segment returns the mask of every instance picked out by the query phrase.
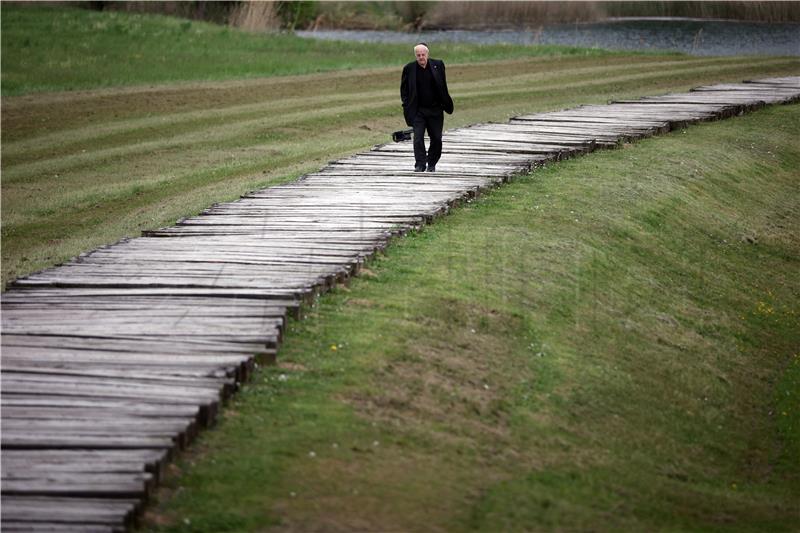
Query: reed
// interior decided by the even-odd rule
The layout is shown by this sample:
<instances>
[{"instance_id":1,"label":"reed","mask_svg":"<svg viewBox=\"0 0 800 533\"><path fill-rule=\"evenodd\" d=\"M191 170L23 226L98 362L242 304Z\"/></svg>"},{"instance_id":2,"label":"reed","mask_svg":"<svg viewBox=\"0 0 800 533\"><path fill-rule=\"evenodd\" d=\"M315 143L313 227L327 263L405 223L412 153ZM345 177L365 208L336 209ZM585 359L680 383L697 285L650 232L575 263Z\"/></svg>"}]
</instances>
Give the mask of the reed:
<instances>
[{"instance_id":1,"label":"reed","mask_svg":"<svg viewBox=\"0 0 800 533\"><path fill-rule=\"evenodd\" d=\"M777 2L773 1L678 1L631 2L619 1L604 3L604 9L609 17L639 17L643 16L662 17L683 17L709 19L725 19L758 22L800 22L800 2L796 1Z\"/></svg>"},{"instance_id":2,"label":"reed","mask_svg":"<svg viewBox=\"0 0 800 533\"><path fill-rule=\"evenodd\" d=\"M316 11L314 20L308 29L333 29L342 28L360 30L400 29L407 25L407 23L415 18L413 4L418 4L414 2L386 2L366 1L364 2L320 2L315 5Z\"/></svg>"},{"instance_id":3,"label":"reed","mask_svg":"<svg viewBox=\"0 0 800 533\"><path fill-rule=\"evenodd\" d=\"M49 2L50 5L58 6L77 7L101 11L119 11L130 13L164 15L193 20L199 20L219 24L225 24L228 19L235 4L241 4L245 2L230 3L232 2L202 1L197 2L177 1L148 1L97 1L85 2L81 1L69 2Z\"/></svg>"},{"instance_id":4,"label":"reed","mask_svg":"<svg viewBox=\"0 0 800 533\"><path fill-rule=\"evenodd\" d=\"M428 27L446 29L470 29L474 28L535 26L547 23L588 22L604 19L606 15L601 3L584 1L572 2L520 2L456 1L437 3L427 14L424 25Z\"/></svg>"},{"instance_id":5,"label":"reed","mask_svg":"<svg viewBox=\"0 0 800 533\"><path fill-rule=\"evenodd\" d=\"M795 1L781 2L759 1L752 2L738 1L713 1L709 2L683 1L628 2L624 1L609 2L589 1L565 2L524 1L520 2L455 1L451 2L440 2L432 6L425 15L422 25L429 28L450 29L471 29L505 27L528 27L549 24L602 21L614 17L681 17L711 19L723 19L760 22L800 22L800 2Z\"/></svg>"},{"instance_id":6,"label":"reed","mask_svg":"<svg viewBox=\"0 0 800 533\"><path fill-rule=\"evenodd\" d=\"M769 23L800 22L800 1L594 1L584 0L571 2L541 1L446 1L436 2L414 1L307 1L256 0L232 2L209 1L205 2L156 1L105 2L35 2L37 6L79 7L103 11L124 11L130 13L158 14L228 25L251 31L262 31L278 29L341 29L417 31L421 29L478 29L536 27L547 24L596 22L618 17L681 17L705 19L722 19ZM4 5L31 5L35 3L6 1Z\"/></svg>"},{"instance_id":7,"label":"reed","mask_svg":"<svg viewBox=\"0 0 800 533\"><path fill-rule=\"evenodd\" d=\"M255 2L250 1L238 3L232 12L228 22L230 26L238 28L247 31L255 32L280 29L281 24L281 20L278 13L276 2L270 1Z\"/></svg>"}]
</instances>

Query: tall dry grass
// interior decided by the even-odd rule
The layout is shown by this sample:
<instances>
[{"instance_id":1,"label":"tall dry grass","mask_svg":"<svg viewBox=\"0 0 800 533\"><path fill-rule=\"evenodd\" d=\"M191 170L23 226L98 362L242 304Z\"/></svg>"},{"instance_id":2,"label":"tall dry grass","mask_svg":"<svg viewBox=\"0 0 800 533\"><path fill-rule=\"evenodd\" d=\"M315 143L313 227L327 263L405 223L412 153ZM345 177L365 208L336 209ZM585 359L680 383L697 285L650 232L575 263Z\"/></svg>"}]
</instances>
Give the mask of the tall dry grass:
<instances>
[{"instance_id":1,"label":"tall dry grass","mask_svg":"<svg viewBox=\"0 0 800 533\"><path fill-rule=\"evenodd\" d=\"M279 11L279 6L283 4L292 5L292 2L266 0L242 1L183 1L175 0L161 1L141 0L119 1L15 1L3 1L4 5L20 7L74 7L98 11L118 11L130 13L163 15L193 20L200 20L218 24L227 25L248 31L261 31L279 29L285 25Z\"/></svg>"},{"instance_id":2,"label":"tall dry grass","mask_svg":"<svg viewBox=\"0 0 800 533\"><path fill-rule=\"evenodd\" d=\"M633 1L613 1L609 2L595 1L559 2L547 1L511 1L499 2L477 1L447 1L433 4L425 14L423 25L430 28L457 29L536 26L546 24L601 21L613 17L673 17L710 18L765 22L800 22L800 2L796 1L655 1L651 2Z\"/></svg>"},{"instance_id":3,"label":"tall dry grass","mask_svg":"<svg viewBox=\"0 0 800 533\"><path fill-rule=\"evenodd\" d=\"M800 22L800 1L735 1L731 0L711 1L481 1L447 0L435 2L410 0L384 1L290 1L286 0L248 1L65 1L21 2L3 0L3 5L39 6L46 5L167 15L228 25L250 31L263 31L283 28L328 29L379 29L413 31L424 29L478 29L536 27L547 24L603 21L613 17L685 17L705 19L723 19L758 22Z\"/></svg>"},{"instance_id":4,"label":"tall dry grass","mask_svg":"<svg viewBox=\"0 0 800 533\"><path fill-rule=\"evenodd\" d=\"M493 27L508 27L531 26L549 23L587 22L604 19L607 15L600 2L583 1L569 2L543 2L539 1L523 2L454 1L452 2L438 2L426 13L424 25L428 27L447 29L463 29Z\"/></svg>"},{"instance_id":5,"label":"tall dry grass","mask_svg":"<svg viewBox=\"0 0 800 533\"><path fill-rule=\"evenodd\" d=\"M800 22L800 2L796 1L664 1L642 2L617 1L613 2L605 2L604 8L610 17L639 16L674 17L685 17L709 19L724 19L759 22Z\"/></svg>"},{"instance_id":6,"label":"tall dry grass","mask_svg":"<svg viewBox=\"0 0 800 533\"><path fill-rule=\"evenodd\" d=\"M194 20L201 20L220 24L227 20L231 7L231 3L212 1L207 2L199 1L194 2L184 1L142 1L114 1L66 2L61 4L103 11L121 11L129 13L158 14Z\"/></svg>"},{"instance_id":7,"label":"tall dry grass","mask_svg":"<svg viewBox=\"0 0 800 533\"><path fill-rule=\"evenodd\" d=\"M275 1L247 1L238 3L231 13L228 23L231 26L248 31L263 31L279 29L282 24Z\"/></svg>"}]
</instances>

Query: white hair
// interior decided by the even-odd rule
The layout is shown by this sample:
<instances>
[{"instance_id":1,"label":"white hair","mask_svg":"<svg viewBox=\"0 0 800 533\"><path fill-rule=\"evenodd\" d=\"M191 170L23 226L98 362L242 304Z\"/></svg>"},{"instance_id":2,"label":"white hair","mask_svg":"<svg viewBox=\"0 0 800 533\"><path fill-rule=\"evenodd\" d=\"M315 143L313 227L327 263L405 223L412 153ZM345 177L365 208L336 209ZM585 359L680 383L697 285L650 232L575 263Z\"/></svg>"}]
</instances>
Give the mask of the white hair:
<instances>
[{"instance_id":1,"label":"white hair","mask_svg":"<svg viewBox=\"0 0 800 533\"><path fill-rule=\"evenodd\" d=\"M425 49L425 50L429 52L429 49L427 45L420 43L414 46L414 51L416 54L417 49L421 47Z\"/></svg>"}]
</instances>

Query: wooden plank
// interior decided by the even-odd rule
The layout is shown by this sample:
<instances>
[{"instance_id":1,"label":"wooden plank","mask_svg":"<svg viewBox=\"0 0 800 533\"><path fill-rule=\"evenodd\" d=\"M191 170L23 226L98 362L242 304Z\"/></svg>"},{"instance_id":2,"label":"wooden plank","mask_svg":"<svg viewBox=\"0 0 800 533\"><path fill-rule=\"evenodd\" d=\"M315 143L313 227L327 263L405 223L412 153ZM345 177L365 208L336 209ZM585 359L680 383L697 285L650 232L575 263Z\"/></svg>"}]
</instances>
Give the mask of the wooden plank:
<instances>
[{"instance_id":1,"label":"wooden plank","mask_svg":"<svg viewBox=\"0 0 800 533\"><path fill-rule=\"evenodd\" d=\"M145 464L145 468L153 466L168 459L167 451L156 449L138 449L121 451L113 450L51 450L3 450L3 461L12 461L28 465L33 463L47 465L68 465L73 462L94 462L98 461L109 462L133 462Z\"/></svg>"},{"instance_id":2,"label":"wooden plank","mask_svg":"<svg viewBox=\"0 0 800 533\"><path fill-rule=\"evenodd\" d=\"M119 416L103 418L86 418L86 414L82 413L71 417L51 418L34 418L24 419L3 417L3 431L19 433L29 429L34 433L40 431L48 433L73 433L78 432L82 435L107 434L114 432L122 433L141 430L141 433L150 436L160 436L169 437L193 431L194 419L187 419L160 417L138 417L120 418Z\"/></svg>"},{"instance_id":3,"label":"wooden plank","mask_svg":"<svg viewBox=\"0 0 800 533\"><path fill-rule=\"evenodd\" d=\"M77 472L126 472L130 473L149 472L155 480L161 478L162 468L168 459L170 449L162 448L140 448L138 449L104 449L100 450L60 449L3 449L2 454L4 472L11 470L24 471L35 469L44 471Z\"/></svg>"},{"instance_id":4,"label":"wooden plank","mask_svg":"<svg viewBox=\"0 0 800 533\"><path fill-rule=\"evenodd\" d=\"M104 289L89 290L84 288L80 290L64 288L55 289L39 288L35 290L20 288L13 288L2 295L4 299L12 295L18 295L26 296L30 294L67 296L73 298L113 297L136 296L150 296L164 298L175 298L200 296L205 297L218 297L242 299L271 300L283 300L287 299L296 300L294 296L298 291L301 295L312 291L304 290L274 288L269 290L263 289L245 289L236 288L228 289L219 287L203 288L191 288L169 287L167 288L132 288L124 290Z\"/></svg>"},{"instance_id":5,"label":"wooden plank","mask_svg":"<svg viewBox=\"0 0 800 533\"><path fill-rule=\"evenodd\" d=\"M50 522L24 522L8 520L3 520L2 525L2 530L6 533L118 533L125 530L115 526L111 526L103 524L81 523L75 524L69 524Z\"/></svg>"},{"instance_id":6,"label":"wooden plank","mask_svg":"<svg viewBox=\"0 0 800 533\"><path fill-rule=\"evenodd\" d=\"M54 432L20 432L4 430L1 437L3 449L23 449L27 450L46 449L85 449L89 450L108 449L122 450L131 449L174 449L178 444L170 437L142 435L138 434L132 435L130 431L95 435L75 434L66 434ZM12 493L4 484L2 491Z\"/></svg>"},{"instance_id":7,"label":"wooden plank","mask_svg":"<svg viewBox=\"0 0 800 533\"><path fill-rule=\"evenodd\" d=\"M52 523L68 525L105 525L111 527L127 528L133 525L135 514L139 507L138 499L68 498L3 495L2 500L2 517L4 527L8 522L24 523L34 525Z\"/></svg>"},{"instance_id":8,"label":"wooden plank","mask_svg":"<svg viewBox=\"0 0 800 533\"><path fill-rule=\"evenodd\" d=\"M174 378L160 381L133 379L116 379L92 376L44 374L34 374L3 372L0 378L3 388L10 393L24 393L33 394L38 391L72 396L93 395L109 397L117 396L122 397L146 395L163 398L170 398L177 402L187 398L216 401L225 384L220 382L179 380ZM25 386L30 388L25 392Z\"/></svg>"},{"instance_id":9,"label":"wooden plank","mask_svg":"<svg viewBox=\"0 0 800 533\"><path fill-rule=\"evenodd\" d=\"M163 414L163 416L199 416L200 406L189 403L169 403L152 399L148 401L137 402L126 399L102 397L93 398L77 397L68 397L58 394L15 394L3 392L1 403L4 410L9 406L20 407L42 407L72 409L92 408L114 410L118 412L134 414L138 416L145 416L149 413Z\"/></svg>"},{"instance_id":10,"label":"wooden plank","mask_svg":"<svg viewBox=\"0 0 800 533\"><path fill-rule=\"evenodd\" d=\"M199 407L198 420L204 426L210 425L216 417L219 400L219 395L206 389L194 389L171 387L160 387L149 385L118 385L98 383L90 386L82 384L65 382L7 381L3 380L3 404L28 405L37 405L32 400L41 399L40 405L107 405L118 402L136 405L151 404ZM27 402L19 397L25 397Z\"/></svg>"},{"instance_id":11,"label":"wooden plank","mask_svg":"<svg viewBox=\"0 0 800 533\"><path fill-rule=\"evenodd\" d=\"M225 365L218 363L204 363L200 365L183 361L181 365L164 362L157 364L148 364L140 362L122 364L117 362L113 363L101 362L94 360L32 360L28 357L11 357L4 355L2 370L8 372L29 372L36 371L56 374L120 377L130 377L134 379L148 379L155 380L173 378L187 379L204 378L227 378L231 387L237 382L244 382L244 376L252 371L248 366L243 369L241 364Z\"/></svg>"},{"instance_id":12,"label":"wooden plank","mask_svg":"<svg viewBox=\"0 0 800 533\"><path fill-rule=\"evenodd\" d=\"M4 427L11 427L23 428L22 424L25 420L34 423L39 420L56 422L60 421L71 422L75 421L88 425L90 420L96 421L98 426L110 423L112 427L134 427L138 424L142 424L146 427L150 422L167 427L175 427L179 431L187 428L191 431L196 421L196 413L192 411L182 416L153 410L149 411L127 411L119 409L109 409L85 407L27 406L4 406L3 411L3 421Z\"/></svg>"},{"instance_id":13,"label":"wooden plank","mask_svg":"<svg viewBox=\"0 0 800 533\"><path fill-rule=\"evenodd\" d=\"M186 337L180 339L180 343L168 337L125 335L97 335L93 336L12 334L8 333L3 335L3 349L10 346L29 347L50 347L80 350L86 350L107 349L112 346L115 351L126 353L154 353L198 355L207 354L252 354L260 351L273 351L259 342L241 342L233 343L210 339Z\"/></svg>"},{"instance_id":14,"label":"wooden plank","mask_svg":"<svg viewBox=\"0 0 800 533\"><path fill-rule=\"evenodd\" d=\"M70 496L86 498L102 497L107 498L129 498L144 499L152 489L152 476L147 472L138 474L118 473L96 474L73 472L54 472L25 478L4 478L2 484L3 495L32 496Z\"/></svg>"},{"instance_id":15,"label":"wooden plank","mask_svg":"<svg viewBox=\"0 0 800 533\"><path fill-rule=\"evenodd\" d=\"M252 358L249 354L221 354L211 351L205 353L201 350L188 353L165 351L161 353L152 351L139 352L133 351L113 351L88 348L72 349L66 346L16 346L7 344L3 346L3 363L12 362L16 364L36 365L42 363L56 366L61 363L86 363L97 364L104 368L112 368L116 365L129 366L142 366L167 367L174 366L199 367L203 372L207 368L215 368L226 369L231 366L247 365Z\"/></svg>"}]
</instances>

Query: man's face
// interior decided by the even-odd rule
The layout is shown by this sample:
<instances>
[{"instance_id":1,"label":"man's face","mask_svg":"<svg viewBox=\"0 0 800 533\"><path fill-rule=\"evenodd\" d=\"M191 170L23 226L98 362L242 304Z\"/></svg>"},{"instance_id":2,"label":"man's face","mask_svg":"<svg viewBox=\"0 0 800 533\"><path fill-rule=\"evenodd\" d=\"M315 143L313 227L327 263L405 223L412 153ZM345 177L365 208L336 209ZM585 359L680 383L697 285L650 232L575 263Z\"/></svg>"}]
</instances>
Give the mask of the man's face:
<instances>
[{"instance_id":1,"label":"man's face","mask_svg":"<svg viewBox=\"0 0 800 533\"><path fill-rule=\"evenodd\" d=\"M415 47L415 51L416 59L417 63L423 68L425 68L427 64L428 60L428 49L423 46Z\"/></svg>"}]
</instances>

